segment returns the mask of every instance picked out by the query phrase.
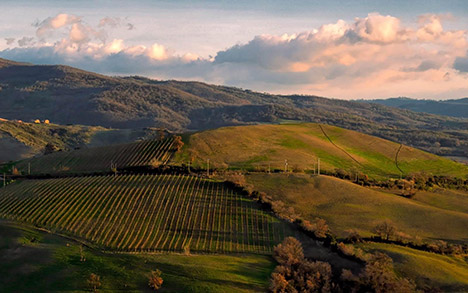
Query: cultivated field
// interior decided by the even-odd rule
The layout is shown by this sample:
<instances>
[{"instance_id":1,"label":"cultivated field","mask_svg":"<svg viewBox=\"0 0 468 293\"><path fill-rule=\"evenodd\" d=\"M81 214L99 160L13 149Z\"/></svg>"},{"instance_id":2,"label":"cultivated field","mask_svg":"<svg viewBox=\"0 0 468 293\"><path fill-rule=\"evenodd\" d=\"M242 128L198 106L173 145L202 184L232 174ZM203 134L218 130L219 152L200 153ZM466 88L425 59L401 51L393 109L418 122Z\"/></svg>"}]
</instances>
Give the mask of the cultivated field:
<instances>
[{"instance_id":1,"label":"cultivated field","mask_svg":"<svg viewBox=\"0 0 468 293\"><path fill-rule=\"evenodd\" d=\"M401 174L399 168L403 171L403 175L423 171L437 175L447 175L465 178L468 173L468 166L419 150L382 139L353 131L327 125L305 123L301 124L259 125L232 127L228 127L196 133L184 138L186 143L182 153L174 157L174 162L181 164L193 159L193 166L206 167L208 158L212 166L219 168L237 168L255 170L267 170L269 166L273 169L284 170L287 159L289 170L312 170L319 157L321 161L321 170L334 171L339 168L350 172L354 171L366 174L372 178L383 179L390 177L399 178Z\"/></svg>"},{"instance_id":2,"label":"cultivated field","mask_svg":"<svg viewBox=\"0 0 468 293\"><path fill-rule=\"evenodd\" d=\"M271 174L253 173L246 176L247 182L253 185L255 190L262 191L292 207L307 219L312 220L316 217L325 218L333 232L342 237L347 236L349 230L354 229L363 235L370 236L372 231L375 226L386 219L391 220L399 230L413 236L458 241L468 239L468 215L463 207L468 206L468 194L452 192L451 197L447 198L442 194L422 192L416 195L415 200L373 189L362 187L351 182L328 176L314 176L302 174ZM449 205L450 198L459 200ZM454 208L457 204L461 205L458 209Z\"/></svg>"},{"instance_id":3,"label":"cultivated field","mask_svg":"<svg viewBox=\"0 0 468 293\"><path fill-rule=\"evenodd\" d=\"M190 176L172 175L124 175L120 176L100 176L74 177L62 179L30 180L14 183L0 190L0 217L27 223L84 239L106 249L126 251L165 251L186 252L191 251L228 253L233 252L270 253L273 246L280 242L290 233L286 225L258 208L257 204L227 188L224 183Z\"/></svg>"},{"instance_id":4,"label":"cultivated field","mask_svg":"<svg viewBox=\"0 0 468 293\"><path fill-rule=\"evenodd\" d=\"M169 160L173 153L173 138L162 140L150 140L118 145L89 148L81 149L69 152L58 152L26 160L19 162L16 166L22 174L29 174L29 167L32 174L80 173L87 173L103 171L110 171L112 166L118 168L155 165L156 166L164 164Z\"/></svg>"}]
</instances>

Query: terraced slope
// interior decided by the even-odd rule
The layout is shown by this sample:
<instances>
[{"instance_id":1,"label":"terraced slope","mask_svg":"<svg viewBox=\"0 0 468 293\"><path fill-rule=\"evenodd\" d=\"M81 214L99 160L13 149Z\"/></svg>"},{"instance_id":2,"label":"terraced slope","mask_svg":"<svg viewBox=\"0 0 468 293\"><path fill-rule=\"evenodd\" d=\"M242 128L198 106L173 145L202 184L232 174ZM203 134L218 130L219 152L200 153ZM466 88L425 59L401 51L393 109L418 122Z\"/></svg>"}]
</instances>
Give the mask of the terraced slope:
<instances>
[{"instance_id":1,"label":"terraced slope","mask_svg":"<svg viewBox=\"0 0 468 293\"><path fill-rule=\"evenodd\" d=\"M193 165L205 167L208 158L212 166L220 168L232 168L261 169L266 170L269 166L273 169L284 170L287 159L289 169L299 169L312 170L320 157L322 170L333 171L338 168L353 172L362 172L368 176L378 178L399 177L401 173L399 168L403 171L403 175L423 171L434 174L455 176L465 178L468 173L468 166L457 163L410 147L404 146L398 151L401 145L390 141L353 131L327 125L306 123L302 124L260 125L234 127L229 127L196 133L185 137L186 146L183 153L176 156L174 161L181 164L193 160Z\"/></svg>"},{"instance_id":2,"label":"terraced slope","mask_svg":"<svg viewBox=\"0 0 468 293\"><path fill-rule=\"evenodd\" d=\"M282 241L288 230L286 226L270 215L258 209L257 204L227 188L223 183L194 177L175 175L124 175L120 176L101 176L77 177L61 179L29 180L12 184L0 190L0 217L27 223L81 238L107 249L127 251L162 251L235 252L270 253L273 246Z\"/></svg>"},{"instance_id":3,"label":"terraced slope","mask_svg":"<svg viewBox=\"0 0 468 293\"><path fill-rule=\"evenodd\" d=\"M141 166L158 165L164 164L169 160L173 153L173 138L162 140L153 140L144 141L127 144L89 148L82 149L69 152L58 152L22 161L16 165L19 171L23 174L28 174L30 166L31 174L81 173L87 173L111 170L112 165L118 168Z\"/></svg>"},{"instance_id":4,"label":"terraced slope","mask_svg":"<svg viewBox=\"0 0 468 293\"><path fill-rule=\"evenodd\" d=\"M414 200L376 190L362 187L347 181L327 176L314 176L302 174L271 174L253 173L246 176L247 182L253 185L255 190L266 192L275 199L280 200L291 206L305 218L311 220L320 217L325 219L334 233L341 237L347 237L349 229L356 229L361 235L370 236L374 227L378 224L387 219L391 220L399 230L407 234L427 239L442 239L454 241L466 241L468 237L468 212L460 208L456 210L454 205L468 206L468 195L451 196L445 199L443 195L435 195L429 197L423 193L417 194ZM457 202L449 203L450 199L457 199Z\"/></svg>"}]
</instances>

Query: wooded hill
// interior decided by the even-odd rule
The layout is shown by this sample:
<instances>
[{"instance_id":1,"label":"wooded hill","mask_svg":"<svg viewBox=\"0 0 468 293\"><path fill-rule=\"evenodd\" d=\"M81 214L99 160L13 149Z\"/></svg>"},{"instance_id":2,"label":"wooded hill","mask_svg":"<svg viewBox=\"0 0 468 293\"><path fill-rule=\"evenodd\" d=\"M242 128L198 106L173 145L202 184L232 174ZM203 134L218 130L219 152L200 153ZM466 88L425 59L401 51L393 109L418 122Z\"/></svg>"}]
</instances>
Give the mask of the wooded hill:
<instances>
[{"instance_id":1,"label":"wooded hill","mask_svg":"<svg viewBox=\"0 0 468 293\"><path fill-rule=\"evenodd\" d=\"M65 66L40 66L14 62L1 59L0 64L0 117L28 121L35 119L48 120L61 124L99 125L104 127L137 128L151 126L164 127L172 131L201 130L226 126L265 123L276 123L286 120L316 122L338 126L385 138L439 154L448 154L456 156L465 156L468 152L468 120L414 112L382 105L298 95L276 95L255 92L238 88L212 85L198 82L160 81L139 77L110 77Z\"/></svg>"}]
</instances>

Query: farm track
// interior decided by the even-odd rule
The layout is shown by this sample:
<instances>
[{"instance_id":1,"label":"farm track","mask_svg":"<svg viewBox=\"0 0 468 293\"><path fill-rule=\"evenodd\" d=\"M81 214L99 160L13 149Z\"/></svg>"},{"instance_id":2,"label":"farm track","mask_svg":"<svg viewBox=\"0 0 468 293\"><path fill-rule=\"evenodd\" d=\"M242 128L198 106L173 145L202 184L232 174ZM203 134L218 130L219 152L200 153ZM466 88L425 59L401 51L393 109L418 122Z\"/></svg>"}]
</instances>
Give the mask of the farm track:
<instances>
[{"instance_id":1,"label":"farm track","mask_svg":"<svg viewBox=\"0 0 468 293\"><path fill-rule=\"evenodd\" d=\"M213 253L246 253L269 254L274 246L289 233L286 224L260 209L257 204L228 188L224 183L185 175L156 175L134 174L128 175L89 176L36 180L28 180L14 183L0 190L0 217L28 224L85 240L107 250L126 252L154 252L161 251L182 252L187 251Z\"/></svg>"},{"instance_id":2,"label":"farm track","mask_svg":"<svg viewBox=\"0 0 468 293\"><path fill-rule=\"evenodd\" d=\"M403 170L399 167L398 161L398 157L400 153L403 146L403 144L400 144L400 145L395 155L395 162L396 168L400 171L402 175L404 174Z\"/></svg>"},{"instance_id":3,"label":"farm track","mask_svg":"<svg viewBox=\"0 0 468 293\"><path fill-rule=\"evenodd\" d=\"M330 143L338 149L340 150L353 160L355 162L359 165L362 166L362 164L358 161L348 152L333 142L332 140L325 131L322 126L323 125L318 124L318 125L320 128L325 137L329 140Z\"/></svg>"}]
</instances>

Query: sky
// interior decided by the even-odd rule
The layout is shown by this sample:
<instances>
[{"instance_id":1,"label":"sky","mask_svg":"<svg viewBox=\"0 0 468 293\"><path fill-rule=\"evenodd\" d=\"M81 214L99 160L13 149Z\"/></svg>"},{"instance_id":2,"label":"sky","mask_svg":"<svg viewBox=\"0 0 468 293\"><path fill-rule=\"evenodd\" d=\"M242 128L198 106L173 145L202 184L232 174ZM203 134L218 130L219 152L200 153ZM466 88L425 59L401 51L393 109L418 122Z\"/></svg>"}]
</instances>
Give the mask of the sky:
<instances>
[{"instance_id":1,"label":"sky","mask_svg":"<svg viewBox=\"0 0 468 293\"><path fill-rule=\"evenodd\" d=\"M466 1L401 0L345 1L278 1L159 1L141 0L127 1L117 0L49 1L1 0L0 5L0 58L43 64L64 64L109 75L140 75L157 79L194 80L280 94L304 94L346 99L368 99L404 96L413 98L444 99L468 97L468 5Z\"/></svg>"}]
</instances>

